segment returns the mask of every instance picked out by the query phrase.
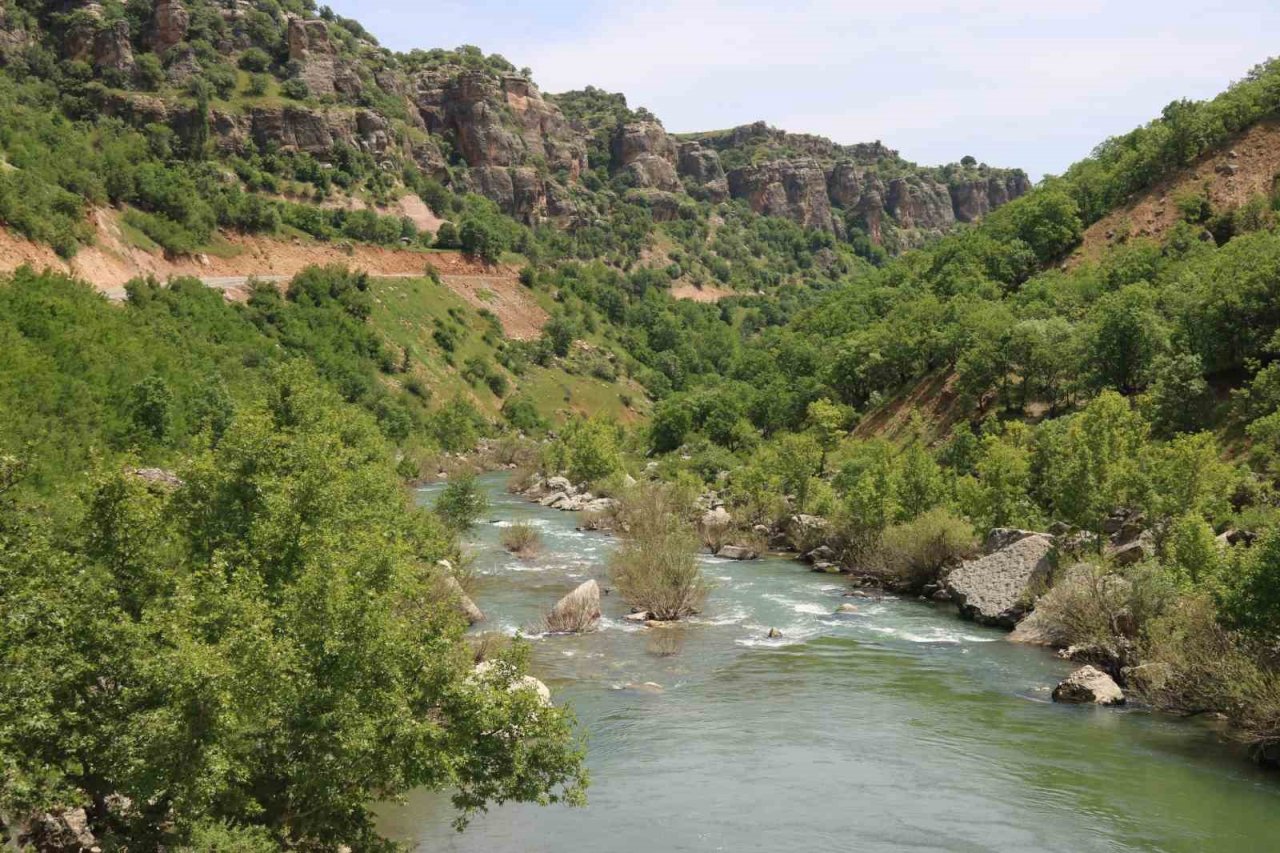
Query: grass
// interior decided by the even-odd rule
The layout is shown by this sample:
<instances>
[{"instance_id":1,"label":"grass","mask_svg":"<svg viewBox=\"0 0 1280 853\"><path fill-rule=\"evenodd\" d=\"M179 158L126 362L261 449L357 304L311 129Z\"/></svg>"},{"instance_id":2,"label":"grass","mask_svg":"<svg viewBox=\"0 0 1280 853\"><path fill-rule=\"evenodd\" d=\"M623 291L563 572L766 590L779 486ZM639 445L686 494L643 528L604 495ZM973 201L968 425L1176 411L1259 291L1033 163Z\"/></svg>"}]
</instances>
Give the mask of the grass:
<instances>
[{"instance_id":1,"label":"grass","mask_svg":"<svg viewBox=\"0 0 1280 853\"><path fill-rule=\"evenodd\" d=\"M537 529L530 523L526 521L520 521L513 524L502 531L501 540L503 547L514 555L527 559L535 555L541 549L541 537Z\"/></svg>"},{"instance_id":2,"label":"grass","mask_svg":"<svg viewBox=\"0 0 1280 853\"><path fill-rule=\"evenodd\" d=\"M496 365L497 348L485 342L484 335L491 325L478 310L445 286L426 277L407 279L376 279L373 284L374 306L372 322L388 341L408 350L424 382L432 389L434 400L447 400L458 394L472 401L480 410L492 416L501 408L502 400L482 385L473 387L460 376L460 368L471 358L481 356ZM522 376L509 376L513 386L529 397L542 417L553 423L563 423L572 413L602 413L625 422L635 422L643 416L644 391L630 379L621 378L612 384L586 374L571 374L557 366L543 367L531 364ZM461 326L464 333L458 335L454 351L447 354L432 337L439 325ZM624 395L633 401L635 411L623 403ZM450 368L446 354L457 367Z\"/></svg>"}]
</instances>

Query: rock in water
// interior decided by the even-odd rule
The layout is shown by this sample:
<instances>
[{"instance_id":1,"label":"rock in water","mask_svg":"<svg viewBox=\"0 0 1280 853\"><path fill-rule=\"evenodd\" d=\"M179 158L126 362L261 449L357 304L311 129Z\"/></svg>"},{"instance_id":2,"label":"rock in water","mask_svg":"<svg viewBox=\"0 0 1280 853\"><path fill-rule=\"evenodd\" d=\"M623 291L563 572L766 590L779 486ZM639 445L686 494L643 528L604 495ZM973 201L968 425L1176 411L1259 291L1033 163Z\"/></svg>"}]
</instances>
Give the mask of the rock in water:
<instances>
[{"instance_id":1,"label":"rock in water","mask_svg":"<svg viewBox=\"0 0 1280 853\"><path fill-rule=\"evenodd\" d=\"M964 563L946 578L946 588L959 608L961 615L983 624L1013 628L1021 617L1030 610L1032 597L1048 583L1052 568L1053 538L1043 534L1037 534L1019 540L985 557Z\"/></svg>"},{"instance_id":2,"label":"rock in water","mask_svg":"<svg viewBox=\"0 0 1280 853\"><path fill-rule=\"evenodd\" d=\"M766 636L770 639L781 638L783 635L781 631L776 628L771 628Z\"/></svg>"},{"instance_id":3,"label":"rock in water","mask_svg":"<svg viewBox=\"0 0 1280 853\"><path fill-rule=\"evenodd\" d=\"M508 689L512 691L524 689L533 691L544 706L551 706L551 693L549 688L540 680L529 674L512 679ZM497 666L502 666L492 661L482 661L473 667L473 672L476 677L484 678Z\"/></svg>"},{"instance_id":4,"label":"rock in water","mask_svg":"<svg viewBox=\"0 0 1280 853\"><path fill-rule=\"evenodd\" d=\"M727 559L740 560L748 560L757 558L757 553L752 549L746 546L732 545L724 545L716 552L716 556Z\"/></svg>"},{"instance_id":5,"label":"rock in water","mask_svg":"<svg viewBox=\"0 0 1280 853\"><path fill-rule=\"evenodd\" d=\"M485 620L484 614L465 592L459 582L451 575L447 575L445 583L451 595L455 598L458 611L467 619L469 626Z\"/></svg>"},{"instance_id":6,"label":"rock in water","mask_svg":"<svg viewBox=\"0 0 1280 853\"><path fill-rule=\"evenodd\" d=\"M855 605L850 603L843 603L835 610L836 614L856 614L859 612L859 608Z\"/></svg>"},{"instance_id":7,"label":"rock in water","mask_svg":"<svg viewBox=\"0 0 1280 853\"><path fill-rule=\"evenodd\" d=\"M1080 704L1119 705L1126 701L1121 689L1109 675L1090 665L1086 665L1072 673L1053 690L1052 697L1055 702Z\"/></svg>"},{"instance_id":8,"label":"rock in water","mask_svg":"<svg viewBox=\"0 0 1280 853\"><path fill-rule=\"evenodd\" d=\"M549 631L557 633L577 633L590 631L595 629L601 616L600 605L600 591L597 582L593 579L581 584L557 603L547 618L547 627Z\"/></svg>"}]
</instances>

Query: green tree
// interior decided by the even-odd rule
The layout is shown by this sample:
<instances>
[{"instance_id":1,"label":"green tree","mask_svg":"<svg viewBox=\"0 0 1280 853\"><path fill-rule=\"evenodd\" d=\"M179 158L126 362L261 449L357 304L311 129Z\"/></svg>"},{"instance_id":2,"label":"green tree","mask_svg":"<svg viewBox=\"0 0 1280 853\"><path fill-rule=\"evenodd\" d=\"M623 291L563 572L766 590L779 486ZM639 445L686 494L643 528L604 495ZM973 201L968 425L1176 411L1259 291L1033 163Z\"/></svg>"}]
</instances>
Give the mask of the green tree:
<instances>
[{"instance_id":1,"label":"green tree","mask_svg":"<svg viewBox=\"0 0 1280 853\"><path fill-rule=\"evenodd\" d=\"M469 530L487 511L489 504L487 497L474 476L466 475L454 479L449 482L438 497L434 505L434 511L450 529L461 531Z\"/></svg>"}]
</instances>

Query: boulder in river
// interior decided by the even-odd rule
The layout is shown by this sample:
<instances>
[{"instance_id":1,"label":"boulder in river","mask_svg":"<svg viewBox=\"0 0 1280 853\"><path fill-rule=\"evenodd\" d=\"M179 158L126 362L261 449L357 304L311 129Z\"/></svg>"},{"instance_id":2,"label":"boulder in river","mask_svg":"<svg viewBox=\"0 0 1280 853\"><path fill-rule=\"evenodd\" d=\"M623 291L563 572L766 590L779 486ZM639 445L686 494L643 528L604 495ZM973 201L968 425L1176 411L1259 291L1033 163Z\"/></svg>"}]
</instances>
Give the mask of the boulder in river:
<instances>
[{"instance_id":1,"label":"boulder in river","mask_svg":"<svg viewBox=\"0 0 1280 853\"><path fill-rule=\"evenodd\" d=\"M451 575L446 575L444 583L450 596L455 602L456 609L466 618L469 625L474 625L486 619L484 614L465 592L456 578Z\"/></svg>"},{"instance_id":2,"label":"boulder in river","mask_svg":"<svg viewBox=\"0 0 1280 853\"><path fill-rule=\"evenodd\" d=\"M779 629L775 628L770 628L767 637L770 639L781 638L783 635Z\"/></svg>"},{"instance_id":3,"label":"boulder in river","mask_svg":"<svg viewBox=\"0 0 1280 853\"><path fill-rule=\"evenodd\" d=\"M551 693L549 688L540 680L530 675L524 675L517 678L513 678L507 690L513 691L523 689L531 690L537 695L541 703L546 706L551 706ZM491 661L483 661L475 665L473 672L475 676L483 678L493 672L495 667L504 665Z\"/></svg>"},{"instance_id":4,"label":"boulder in river","mask_svg":"<svg viewBox=\"0 0 1280 853\"><path fill-rule=\"evenodd\" d=\"M594 630L597 626L601 615L600 608L600 588L593 578L581 584L557 603L547 618L547 630L556 633L579 633Z\"/></svg>"},{"instance_id":5,"label":"boulder in river","mask_svg":"<svg viewBox=\"0 0 1280 853\"><path fill-rule=\"evenodd\" d=\"M1077 670L1060 683L1053 690L1052 697L1055 702L1081 704L1118 705L1123 704L1125 700L1123 692L1113 679L1104 672L1090 665L1086 665Z\"/></svg>"},{"instance_id":6,"label":"boulder in river","mask_svg":"<svg viewBox=\"0 0 1280 853\"><path fill-rule=\"evenodd\" d=\"M1048 583L1052 570L1053 538L1043 534L1035 534L1016 541L993 553L973 561L966 561L946 577L945 587L958 606L961 615L983 624L1013 628L1024 614L1030 610L1033 597Z\"/></svg>"},{"instance_id":7,"label":"boulder in river","mask_svg":"<svg viewBox=\"0 0 1280 853\"><path fill-rule=\"evenodd\" d=\"M1011 642L1053 647L1064 647L1070 640L1070 636L1062 626L1045 618L1037 611L1033 611L1023 619L1019 621L1007 638Z\"/></svg>"},{"instance_id":8,"label":"boulder in river","mask_svg":"<svg viewBox=\"0 0 1280 853\"><path fill-rule=\"evenodd\" d=\"M754 559L758 556L756 552L748 546L732 545L724 545L716 552L716 556L727 559L740 560L747 560Z\"/></svg>"},{"instance_id":9,"label":"boulder in river","mask_svg":"<svg viewBox=\"0 0 1280 853\"><path fill-rule=\"evenodd\" d=\"M851 603L843 603L835 610L836 614L856 614L859 612L859 608L855 605Z\"/></svg>"},{"instance_id":10,"label":"boulder in river","mask_svg":"<svg viewBox=\"0 0 1280 853\"><path fill-rule=\"evenodd\" d=\"M651 617L650 613L647 611L640 611L628 614L622 618L626 621L636 623L645 623L649 621Z\"/></svg>"}]
</instances>

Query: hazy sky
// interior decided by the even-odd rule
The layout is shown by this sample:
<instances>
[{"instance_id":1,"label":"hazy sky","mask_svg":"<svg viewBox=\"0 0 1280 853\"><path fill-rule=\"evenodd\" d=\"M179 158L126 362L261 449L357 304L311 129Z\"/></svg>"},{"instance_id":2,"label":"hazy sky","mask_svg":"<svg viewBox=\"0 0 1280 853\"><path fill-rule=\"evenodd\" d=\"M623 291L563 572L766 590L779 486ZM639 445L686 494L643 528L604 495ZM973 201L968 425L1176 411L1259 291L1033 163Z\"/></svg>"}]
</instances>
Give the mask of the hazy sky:
<instances>
[{"instance_id":1,"label":"hazy sky","mask_svg":"<svg viewBox=\"0 0 1280 853\"><path fill-rule=\"evenodd\" d=\"M533 70L535 81L548 93L592 85L627 94L629 105L649 107L672 132L724 128L761 119L787 130L822 134L844 143L879 139L921 164L944 163L968 154L995 165L1021 166L1037 178L1085 156L1098 141L1146 121L1176 97L1209 97L1270 55L1280 53L1280 4L1272 0L1242 0L1232 3L1137 0L880 0L874 3L803 0L767 3L738 0L652 0L631 4L596 0L513 3L500 0L328 0L337 13L360 20L385 46L400 50L473 44Z\"/></svg>"}]
</instances>

